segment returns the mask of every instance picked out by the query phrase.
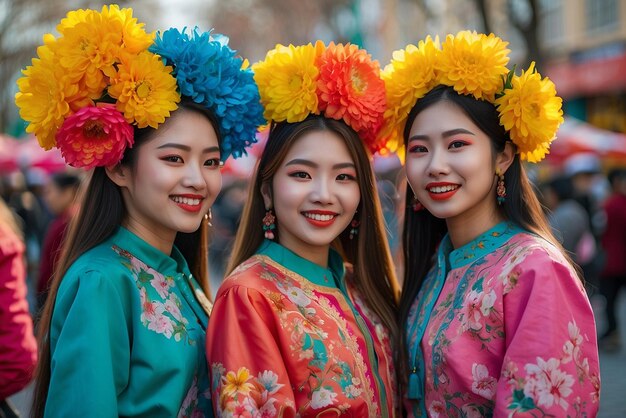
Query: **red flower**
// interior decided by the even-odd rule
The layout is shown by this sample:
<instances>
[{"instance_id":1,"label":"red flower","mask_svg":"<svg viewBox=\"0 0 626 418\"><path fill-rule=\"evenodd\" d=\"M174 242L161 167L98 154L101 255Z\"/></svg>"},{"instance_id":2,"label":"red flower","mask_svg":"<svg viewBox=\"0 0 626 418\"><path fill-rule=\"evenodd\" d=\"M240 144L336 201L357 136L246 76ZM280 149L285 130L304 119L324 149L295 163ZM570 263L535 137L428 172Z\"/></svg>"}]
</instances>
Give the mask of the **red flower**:
<instances>
[{"instance_id":1,"label":"red flower","mask_svg":"<svg viewBox=\"0 0 626 418\"><path fill-rule=\"evenodd\" d=\"M123 115L111 104L100 104L95 107L91 106L82 108L74 114L66 118L56 137L57 146L68 164L74 167L82 167L89 169L98 166L109 166L117 164L121 159L127 147L132 147L134 140L133 127L125 120Z\"/></svg>"},{"instance_id":2,"label":"red flower","mask_svg":"<svg viewBox=\"0 0 626 418\"><path fill-rule=\"evenodd\" d=\"M317 65L320 70L317 86L317 91L320 111L323 111L326 117L333 118L338 120L342 119L360 135L369 149L373 153L381 149L383 144L375 141L383 122L383 115L386 104L385 84L380 77L379 64L364 50L355 45L349 44L345 45L331 43L318 59Z\"/></svg>"}]
</instances>

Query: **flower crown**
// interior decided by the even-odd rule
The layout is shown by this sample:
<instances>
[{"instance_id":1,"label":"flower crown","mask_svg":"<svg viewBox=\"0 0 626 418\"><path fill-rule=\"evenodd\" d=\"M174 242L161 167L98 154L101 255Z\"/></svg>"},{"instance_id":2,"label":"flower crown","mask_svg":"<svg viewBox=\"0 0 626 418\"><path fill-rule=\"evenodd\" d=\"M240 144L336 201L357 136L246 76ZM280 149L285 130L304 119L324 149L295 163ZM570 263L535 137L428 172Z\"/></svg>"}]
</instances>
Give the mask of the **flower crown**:
<instances>
[{"instance_id":1,"label":"flower crown","mask_svg":"<svg viewBox=\"0 0 626 418\"><path fill-rule=\"evenodd\" d=\"M319 40L315 45L289 46L278 45L272 50L268 52L264 60L253 65L254 77L258 85L262 103L265 107L264 116L268 121L294 123L302 121L311 114L322 114L326 117L343 121L359 134L365 145L372 154L385 148L384 143L380 141L378 134L383 123L383 117L386 103L384 83L380 77L380 68L378 63L364 50L355 45L330 43L327 47Z\"/></svg>"},{"instance_id":2,"label":"flower crown","mask_svg":"<svg viewBox=\"0 0 626 418\"><path fill-rule=\"evenodd\" d=\"M245 153L245 147L256 141L255 132L258 125L264 122L257 88L246 62L227 46L227 37L206 32L201 34L194 30L191 36L172 28L156 36L144 30L144 25L132 17L132 9L111 5L102 7L102 11L86 10L70 11L57 27L60 37L56 38L51 34L44 35L44 44L37 49L37 56L23 72L24 76L17 81L19 90L15 98L21 117L29 123L26 131L34 133L43 149L59 148L66 162L71 166L89 168L114 165L120 161L127 147L133 147L134 137L132 126L157 128L178 106L182 94L211 110L218 120L221 137L221 155L223 161L230 155L237 157Z\"/></svg>"},{"instance_id":3,"label":"flower crown","mask_svg":"<svg viewBox=\"0 0 626 418\"><path fill-rule=\"evenodd\" d=\"M508 132L512 141L516 146L521 159L531 162L539 162L545 157L560 125L563 121L562 99L557 96L553 82L536 72L534 62L519 77L505 66L509 63L507 44L494 34L486 35L468 31L462 31L455 35L448 35L440 47L438 39L433 40L430 36L416 46L410 44L403 50L394 51L392 61L382 72L387 91L387 109L385 113L385 122L381 135L387 142L389 149L403 154L403 132L409 113L417 101L438 85L452 86L459 94L470 95L479 100L484 100L495 105L499 114L500 123Z\"/></svg>"}]
</instances>

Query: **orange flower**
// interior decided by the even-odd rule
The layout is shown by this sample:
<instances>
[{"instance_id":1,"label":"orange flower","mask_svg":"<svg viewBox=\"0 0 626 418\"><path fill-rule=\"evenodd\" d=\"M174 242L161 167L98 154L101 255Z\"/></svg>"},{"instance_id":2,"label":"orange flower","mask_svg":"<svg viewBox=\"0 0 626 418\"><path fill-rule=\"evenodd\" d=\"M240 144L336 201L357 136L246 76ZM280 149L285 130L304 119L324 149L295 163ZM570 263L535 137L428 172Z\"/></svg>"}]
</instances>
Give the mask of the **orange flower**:
<instances>
[{"instance_id":1,"label":"orange flower","mask_svg":"<svg viewBox=\"0 0 626 418\"><path fill-rule=\"evenodd\" d=\"M382 125L386 101L385 86L380 76L380 68L378 63L364 50L355 45L350 44L344 45L331 43L318 59L317 65L321 71L317 83L317 92L319 103L319 109L324 112L325 116L339 120L341 119L361 135L372 154L382 148L382 144L376 143L376 136Z\"/></svg>"}]
</instances>

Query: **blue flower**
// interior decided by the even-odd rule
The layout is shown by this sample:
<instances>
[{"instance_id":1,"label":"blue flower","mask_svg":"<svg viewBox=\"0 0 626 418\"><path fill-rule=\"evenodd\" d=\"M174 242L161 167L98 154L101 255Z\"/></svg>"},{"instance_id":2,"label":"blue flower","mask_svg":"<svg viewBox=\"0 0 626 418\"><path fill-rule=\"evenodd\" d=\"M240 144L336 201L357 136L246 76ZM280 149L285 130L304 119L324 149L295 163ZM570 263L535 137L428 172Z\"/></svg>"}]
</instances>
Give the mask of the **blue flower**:
<instances>
[{"instance_id":1,"label":"blue flower","mask_svg":"<svg viewBox=\"0 0 626 418\"><path fill-rule=\"evenodd\" d=\"M155 43L150 47L150 51L161 56L165 63L172 66L181 94L210 109L218 120L221 140L221 160L226 160L231 154L235 159L247 153L245 148L256 142L255 134L258 127L265 123L258 89L250 69L242 69L243 60L228 45L228 37L209 32L199 33L197 27L188 35L185 28L181 33L178 29L173 28L161 33L157 33Z\"/></svg>"}]
</instances>

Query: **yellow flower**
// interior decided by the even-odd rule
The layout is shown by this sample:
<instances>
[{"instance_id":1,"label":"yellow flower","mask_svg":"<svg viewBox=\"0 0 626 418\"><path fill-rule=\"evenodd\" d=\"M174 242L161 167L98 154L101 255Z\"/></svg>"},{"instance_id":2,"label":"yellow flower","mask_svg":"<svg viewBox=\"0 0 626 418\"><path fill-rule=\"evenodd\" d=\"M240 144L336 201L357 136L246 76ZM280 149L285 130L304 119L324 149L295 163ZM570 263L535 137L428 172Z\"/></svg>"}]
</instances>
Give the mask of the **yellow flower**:
<instances>
[{"instance_id":1,"label":"yellow flower","mask_svg":"<svg viewBox=\"0 0 626 418\"><path fill-rule=\"evenodd\" d=\"M419 41L418 46L409 45L403 50L394 51L392 61L382 70L381 76L385 83L387 102L387 109L384 115L385 123L381 131L381 136L386 142L386 148L381 154L388 152L397 152L402 160L403 156L403 132L408 114L419 98L421 98L437 84L435 69L437 60L440 54L438 38L434 40L429 36L423 41Z\"/></svg>"},{"instance_id":2,"label":"yellow flower","mask_svg":"<svg viewBox=\"0 0 626 418\"><path fill-rule=\"evenodd\" d=\"M115 75L115 64L120 61L122 55L135 54L147 49L153 43L153 36L145 32L142 24L137 24L136 19L132 19L132 9L120 9L117 5L108 6L104 6L101 13L89 10L81 10L69 13L57 27L61 35L53 51L58 55L60 64L73 76L81 78L80 83L93 99L99 98L106 87L109 78Z\"/></svg>"},{"instance_id":3,"label":"yellow flower","mask_svg":"<svg viewBox=\"0 0 626 418\"><path fill-rule=\"evenodd\" d=\"M222 391L223 396L231 396L240 393L246 395L254 388L253 384L247 382L250 378L250 374L248 369L242 366L236 373L233 371L229 371L226 376L222 378L224 383L223 392Z\"/></svg>"},{"instance_id":4,"label":"yellow flower","mask_svg":"<svg viewBox=\"0 0 626 418\"><path fill-rule=\"evenodd\" d=\"M501 123L510 134L511 139L517 146L521 159L531 162L540 162L549 151L549 147L556 134L558 128L563 121L562 99L556 95L555 84L547 78L542 79L540 74L535 71L535 65L533 61L527 71L523 71L521 76L513 76L511 83L511 88L507 88L502 96L497 99L496 103L500 116Z\"/></svg>"},{"instance_id":5,"label":"yellow flower","mask_svg":"<svg viewBox=\"0 0 626 418\"><path fill-rule=\"evenodd\" d=\"M65 30L73 27L77 24L81 22L85 22L89 19L92 14L97 13L95 10L87 9L79 9L68 12L65 18L63 18L57 26L57 30L60 34L64 34Z\"/></svg>"},{"instance_id":6,"label":"yellow flower","mask_svg":"<svg viewBox=\"0 0 626 418\"><path fill-rule=\"evenodd\" d=\"M122 112L129 123L136 122L138 127L143 128L149 126L156 128L175 110L180 99L175 78L171 74L172 68L164 65L160 57L148 51L144 51L131 59L123 60L119 65L117 75L112 80L108 91L109 95L117 100L117 109Z\"/></svg>"},{"instance_id":7,"label":"yellow flower","mask_svg":"<svg viewBox=\"0 0 626 418\"><path fill-rule=\"evenodd\" d=\"M315 64L317 57L324 51L324 45L318 41L315 46L310 44L302 46L290 46L277 45L275 49L268 52L264 60L253 65L254 78L258 86L262 104L265 108L264 115L267 120L294 122L303 121L310 113L318 113L318 100L316 92L316 83L319 75L319 71Z\"/></svg>"},{"instance_id":8,"label":"yellow flower","mask_svg":"<svg viewBox=\"0 0 626 418\"><path fill-rule=\"evenodd\" d=\"M508 55L510 51L505 47L509 44L492 34L486 35L468 31L461 31L456 36L448 35L442 46L442 52L438 67L440 84L451 86L460 94L472 95L476 98L494 102L495 94L500 92L503 87L503 78L508 72L507 66L509 59Z\"/></svg>"},{"instance_id":9,"label":"yellow flower","mask_svg":"<svg viewBox=\"0 0 626 418\"><path fill-rule=\"evenodd\" d=\"M23 70L23 76L17 82L19 90L15 97L16 103L20 110L20 116L29 123L26 131L35 134L41 146L45 149L50 149L56 145L55 137L58 130L63 123L65 117L71 113L73 109L79 108L92 103L85 92L81 91L78 86L59 65L49 47L54 44L54 38L47 35L44 39L46 44L37 49L38 58L32 59L32 65Z\"/></svg>"}]
</instances>

